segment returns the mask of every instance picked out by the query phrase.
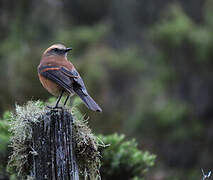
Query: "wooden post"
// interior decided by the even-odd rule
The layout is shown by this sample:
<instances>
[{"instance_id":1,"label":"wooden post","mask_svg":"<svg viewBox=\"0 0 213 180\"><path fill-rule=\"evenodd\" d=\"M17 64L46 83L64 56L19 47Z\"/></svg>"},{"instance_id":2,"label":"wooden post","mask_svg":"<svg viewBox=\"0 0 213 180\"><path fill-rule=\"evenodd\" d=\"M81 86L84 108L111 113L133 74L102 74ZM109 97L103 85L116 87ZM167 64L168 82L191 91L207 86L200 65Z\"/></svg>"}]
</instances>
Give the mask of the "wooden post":
<instances>
[{"instance_id":1,"label":"wooden post","mask_svg":"<svg viewBox=\"0 0 213 180\"><path fill-rule=\"evenodd\" d=\"M74 144L72 136L73 132L72 129L73 119L72 114L62 109L57 110L51 110L47 112L41 117L39 123L34 123L32 130L32 148L35 153L32 160L33 164L31 172L31 177L37 180L42 180L46 179L51 180L79 180L79 176L75 153L74 148Z\"/></svg>"}]
</instances>

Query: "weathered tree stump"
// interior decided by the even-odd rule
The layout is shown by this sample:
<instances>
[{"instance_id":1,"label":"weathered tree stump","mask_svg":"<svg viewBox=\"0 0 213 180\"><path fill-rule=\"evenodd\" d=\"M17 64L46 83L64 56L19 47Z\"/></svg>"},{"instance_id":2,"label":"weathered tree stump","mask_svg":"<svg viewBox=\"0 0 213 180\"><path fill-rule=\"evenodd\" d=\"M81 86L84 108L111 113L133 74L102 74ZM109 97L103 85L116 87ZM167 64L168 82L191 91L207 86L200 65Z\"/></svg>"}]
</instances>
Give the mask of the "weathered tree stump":
<instances>
[{"instance_id":1,"label":"weathered tree stump","mask_svg":"<svg viewBox=\"0 0 213 180\"><path fill-rule=\"evenodd\" d=\"M75 155L73 138L72 137L73 132L72 129L73 119L72 114L62 109L56 110L50 110L40 117L39 123L34 123L32 130L32 148L35 153L32 161L33 163L31 173L31 177L37 180L49 179L52 180L79 180L78 168Z\"/></svg>"}]
</instances>

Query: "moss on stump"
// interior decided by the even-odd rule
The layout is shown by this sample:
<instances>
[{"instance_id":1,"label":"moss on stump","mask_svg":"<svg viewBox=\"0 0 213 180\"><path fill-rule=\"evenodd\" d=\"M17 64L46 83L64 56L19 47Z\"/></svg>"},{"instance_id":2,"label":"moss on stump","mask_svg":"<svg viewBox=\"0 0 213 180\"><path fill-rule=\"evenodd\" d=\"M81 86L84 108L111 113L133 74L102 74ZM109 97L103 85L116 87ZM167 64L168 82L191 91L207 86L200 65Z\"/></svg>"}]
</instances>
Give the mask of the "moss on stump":
<instances>
[{"instance_id":1,"label":"moss on stump","mask_svg":"<svg viewBox=\"0 0 213 180\"><path fill-rule=\"evenodd\" d=\"M16 106L16 111L12 116L11 126L10 130L13 135L11 139L11 145L13 150L8 167L11 169L16 168L18 175L24 179L66 179L75 180L79 179L79 176L86 179L100 179L100 175L99 171L100 165L98 146L96 138L91 132L91 130L87 127L87 123L83 116L75 116L73 112L63 109L52 110L45 108L41 102L37 101L38 102L29 102L24 106Z\"/></svg>"}]
</instances>

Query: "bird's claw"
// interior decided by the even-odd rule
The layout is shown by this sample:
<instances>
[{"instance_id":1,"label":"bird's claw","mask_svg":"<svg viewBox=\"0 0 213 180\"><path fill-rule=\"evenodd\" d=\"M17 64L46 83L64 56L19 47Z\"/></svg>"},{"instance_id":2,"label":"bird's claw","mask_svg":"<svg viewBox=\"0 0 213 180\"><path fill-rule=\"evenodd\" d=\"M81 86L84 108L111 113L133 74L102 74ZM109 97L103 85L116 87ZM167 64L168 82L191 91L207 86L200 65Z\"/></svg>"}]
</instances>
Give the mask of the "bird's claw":
<instances>
[{"instance_id":1,"label":"bird's claw","mask_svg":"<svg viewBox=\"0 0 213 180\"><path fill-rule=\"evenodd\" d=\"M61 106L53 106L55 107L49 106L45 106L48 108L52 110L61 109L62 111L63 107Z\"/></svg>"}]
</instances>

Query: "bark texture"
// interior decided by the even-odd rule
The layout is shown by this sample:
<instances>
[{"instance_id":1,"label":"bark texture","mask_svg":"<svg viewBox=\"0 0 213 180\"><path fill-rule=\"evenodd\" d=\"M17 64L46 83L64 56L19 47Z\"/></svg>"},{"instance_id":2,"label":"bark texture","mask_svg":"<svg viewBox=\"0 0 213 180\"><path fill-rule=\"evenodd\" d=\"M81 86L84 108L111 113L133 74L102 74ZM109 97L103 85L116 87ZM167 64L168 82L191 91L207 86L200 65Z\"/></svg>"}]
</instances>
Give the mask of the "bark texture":
<instances>
[{"instance_id":1,"label":"bark texture","mask_svg":"<svg viewBox=\"0 0 213 180\"><path fill-rule=\"evenodd\" d=\"M40 119L40 123L36 123L33 127L33 149L36 155L33 156L33 165L31 173L31 176L38 180L48 179L55 180L79 180L78 168L75 155L73 138L72 134L73 134L72 128L73 120L72 114L68 112L62 109L63 110L51 110L47 112Z\"/></svg>"}]
</instances>

